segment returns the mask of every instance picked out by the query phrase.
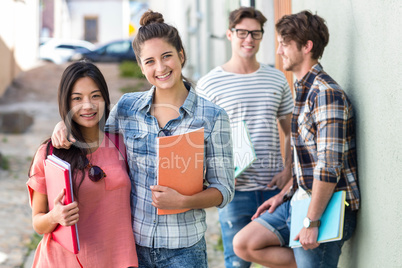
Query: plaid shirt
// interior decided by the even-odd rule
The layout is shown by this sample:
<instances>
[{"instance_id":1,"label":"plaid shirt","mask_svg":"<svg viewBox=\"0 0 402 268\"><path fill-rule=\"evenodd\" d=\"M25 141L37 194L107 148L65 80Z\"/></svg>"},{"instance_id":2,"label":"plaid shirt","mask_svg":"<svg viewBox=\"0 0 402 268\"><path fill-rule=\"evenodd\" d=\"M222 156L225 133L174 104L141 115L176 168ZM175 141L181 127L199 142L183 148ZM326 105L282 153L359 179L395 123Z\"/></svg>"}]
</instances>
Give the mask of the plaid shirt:
<instances>
[{"instance_id":1,"label":"plaid shirt","mask_svg":"<svg viewBox=\"0 0 402 268\"><path fill-rule=\"evenodd\" d=\"M133 227L136 243L142 246L153 248L167 248L174 249L192 246L202 238L206 230L205 213L204 209L194 209L180 214L164 215L157 215L157 210L152 204L152 193L149 186L157 184L157 160L156 139L161 130L155 117L150 113L153 100L154 88L146 92L142 92L125 94L112 110L106 125L106 130L112 132L120 132L124 137L132 184L131 197L131 203L133 219ZM222 193L223 201L218 207L223 207L232 200L234 193L234 168L229 120L225 111L214 104L196 95L193 89L188 88L189 93L183 105L179 110L179 117L169 121L163 129L168 130L173 135L204 127L205 150L204 155L204 174L209 186L217 189Z\"/></svg>"},{"instance_id":2,"label":"plaid shirt","mask_svg":"<svg viewBox=\"0 0 402 268\"><path fill-rule=\"evenodd\" d=\"M291 126L292 132L291 140L292 150L296 149L296 153L292 156L298 158L293 161L294 186L288 196L294 193L295 189L300 187L307 191L311 191L314 178L322 182L337 183L335 191L345 190L347 194L347 199L352 210L358 210L360 202L360 196L358 187L355 133L354 118L352 106L345 93L337 83L327 74L323 70L321 64L316 64L311 69L301 80L295 82L296 97ZM299 181L295 175L299 173Z\"/></svg>"}]
</instances>

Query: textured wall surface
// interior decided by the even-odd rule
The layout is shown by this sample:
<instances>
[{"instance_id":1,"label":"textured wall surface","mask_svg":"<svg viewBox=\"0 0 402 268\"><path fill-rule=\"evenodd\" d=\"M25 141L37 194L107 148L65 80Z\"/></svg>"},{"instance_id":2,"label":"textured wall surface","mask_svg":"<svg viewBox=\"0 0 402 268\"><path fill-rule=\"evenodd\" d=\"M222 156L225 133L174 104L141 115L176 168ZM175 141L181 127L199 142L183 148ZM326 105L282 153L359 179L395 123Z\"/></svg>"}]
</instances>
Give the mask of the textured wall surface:
<instances>
[{"instance_id":1,"label":"textured wall surface","mask_svg":"<svg viewBox=\"0 0 402 268\"><path fill-rule=\"evenodd\" d=\"M402 36L401 32L402 20L402 0L396 0L352 0L341 0L337 1L325 0L297 0L292 2L293 14L306 9L323 17L327 22L330 34L330 41L321 60L324 69L344 88L354 105L357 118L358 153L360 186L362 198L362 205L358 218L358 225L355 235L343 248L343 252L339 267L402 267L402 256L400 246L402 239L402 200L401 196L402 186L402 143L401 139L402 127L402 85L399 80L402 76Z\"/></svg>"}]
</instances>

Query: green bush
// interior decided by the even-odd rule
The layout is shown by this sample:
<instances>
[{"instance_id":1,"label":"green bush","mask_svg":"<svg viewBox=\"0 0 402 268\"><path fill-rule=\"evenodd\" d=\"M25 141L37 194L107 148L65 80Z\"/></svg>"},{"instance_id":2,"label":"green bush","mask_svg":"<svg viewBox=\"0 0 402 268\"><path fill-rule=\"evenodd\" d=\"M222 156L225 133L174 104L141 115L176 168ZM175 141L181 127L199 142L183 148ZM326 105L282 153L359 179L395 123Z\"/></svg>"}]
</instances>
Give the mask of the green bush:
<instances>
[{"instance_id":1,"label":"green bush","mask_svg":"<svg viewBox=\"0 0 402 268\"><path fill-rule=\"evenodd\" d=\"M9 157L7 157L3 155L0 154L0 169L7 170L11 169L10 168L10 164Z\"/></svg>"},{"instance_id":2,"label":"green bush","mask_svg":"<svg viewBox=\"0 0 402 268\"><path fill-rule=\"evenodd\" d=\"M30 240L26 246L28 247L29 251L34 250L38 247L37 246L42 238L42 235L40 235L35 232L31 237Z\"/></svg>"},{"instance_id":3,"label":"green bush","mask_svg":"<svg viewBox=\"0 0 402 268\"><path fill-rule=\"evenodd\" d=\"M144 75L143 75L139 65L135 62L131 61L124 61L119 65L120 75L122 77L140 78L144 78Z\"/></svg>"},{"instance_id":4,"label":"green bush","mask_svg":"<svg viewBox=\"0 0 402 268\"><path fill-rule=\"evenodd\" d=\"M145 82L141 81L139 81L136 85L132 86L128 86L121 88L120 87L120 91L123 93L126 93L142 91L145 85Z\"/></svg>"}]
</instances>

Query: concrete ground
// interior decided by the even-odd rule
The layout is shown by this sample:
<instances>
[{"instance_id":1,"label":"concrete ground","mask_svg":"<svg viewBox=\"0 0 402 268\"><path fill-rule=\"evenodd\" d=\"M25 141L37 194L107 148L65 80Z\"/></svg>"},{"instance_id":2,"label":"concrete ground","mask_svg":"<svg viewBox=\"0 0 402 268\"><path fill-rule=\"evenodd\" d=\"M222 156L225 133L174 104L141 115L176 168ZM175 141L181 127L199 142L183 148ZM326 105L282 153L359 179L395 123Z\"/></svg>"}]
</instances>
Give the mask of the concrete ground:
<instances>
[{"instance_id":1,"label":"concrete ground","mask_svg":"<svg viewBox=\"0 0 402 268\"><path fill-rule=\"evenodd\" d=\"M9 89L0 99L0 111L24 111L34 117L34 123L27 131L21 134L8 134L0 133L0 152L10 165L7 170L0 169L0 267L8 268L15 267L31 267L33 252L29 250L28 246L34 233L31 223L31 210L29 206L28 196L25 184L30 163L35 152L40 143L50 135L54 126L59 120L57 104L57 88L62 72L68 64L58 65L43 62L39 67L19 75ZM209 266L215 268L223 268L223 252L216 249L220 236L220 230L216 208L209 208L207 214L208 230L206 236L208 247ZM124 87L132 87L139 83L137 79L119 78L118 66L114 64L98 64L107 81L110 91L112 104L117 102L122 93L120 89Z\"/></svg>"}]
</instances>

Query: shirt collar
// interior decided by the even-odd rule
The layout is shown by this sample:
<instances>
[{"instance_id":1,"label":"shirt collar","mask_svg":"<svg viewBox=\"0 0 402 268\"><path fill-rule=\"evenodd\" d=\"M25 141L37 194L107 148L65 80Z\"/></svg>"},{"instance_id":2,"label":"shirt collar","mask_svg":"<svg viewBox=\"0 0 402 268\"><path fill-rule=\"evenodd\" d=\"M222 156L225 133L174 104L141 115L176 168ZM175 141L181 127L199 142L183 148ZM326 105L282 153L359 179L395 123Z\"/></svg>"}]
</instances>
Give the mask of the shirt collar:
<instances>
[{"instance_id":1,"label":"shirt collar","mask_svg":"<svg viewBox=\"0 0 402 268\"><path fill-rule=\"evenodd\" d=\"M149 112L151 108L153 100L154 90L155 92L155 86L151 86L153 87L146 93L142 102L140 106L139 105L139 110L146 109L146 112Z\"/></svg>"},{"instance_id":2,"label":"shirt collar","mask_svg":"<svg viewBox=\"0 0 402 268\"><path fill-rule=\"evenodd\" d=\"M187 97L181 108L191 116L193 116L195 112L195 110L197 103L197 96L193 88L189 84L185 83L186 87L189 92L188 96Z\"/></svg>"},{"instance_id":3,"label":"shirt collar","mask_svg":"<svg viewBox=\"0 0 402 268\"><path fill-rule=\"evenodd\" d=\"M301 86L306 86L309 88L310 88L315 79L315 78L318 74L318 73L322 72L323 68L320 63L316 63L318 64L313 65L309 71L302 79L298 80L295 81L295 88L304 88Z\"/></svg>"},{"instance_id":4,"label":"shirt collar","mask_svg":"<svg viewBox=\"0 0 402 268\"><path fill-rule=\"evenodd\" d=\"M189 84L185 83L185 85L189 93L185 101L181 107L180 106L180 110L184 110L186 112L191 116L195 113L196 104L197 100L197 96L194 90ZM153 86L145 95L141 105L139 106L139 110L146 109L146 112L150 112L151 107L153 102L153 98L155 90L155 86Z\"/></svg>"}]
</instances>

